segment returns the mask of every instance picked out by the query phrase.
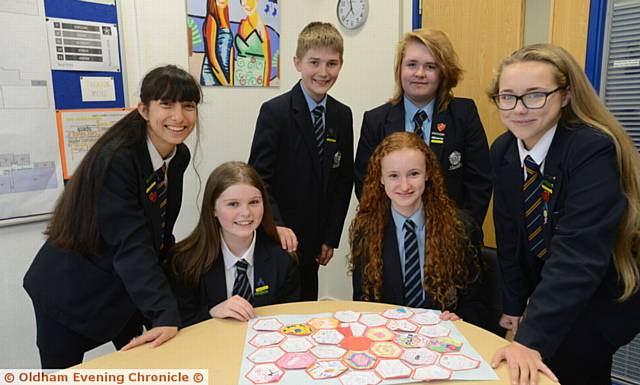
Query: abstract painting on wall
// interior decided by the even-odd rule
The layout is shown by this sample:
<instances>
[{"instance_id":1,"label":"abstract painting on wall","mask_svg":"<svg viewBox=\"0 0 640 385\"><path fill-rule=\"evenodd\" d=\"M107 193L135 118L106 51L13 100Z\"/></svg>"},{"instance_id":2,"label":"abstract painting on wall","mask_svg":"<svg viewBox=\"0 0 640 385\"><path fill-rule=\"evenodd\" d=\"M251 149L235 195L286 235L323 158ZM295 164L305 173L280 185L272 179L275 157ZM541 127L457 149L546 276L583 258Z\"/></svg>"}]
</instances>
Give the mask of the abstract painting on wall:
<instances>
[{"instance_id":1,"label":"abstract painting on wall","mask_svg":"<svg viewBox=\"0 0 640 385\"><path fill-rule=\"evenodd\" d=\"M187 6L190 55L189 62L190 72L205 86L268 87L279 85L280 22L280 10L278 0L187 0Z\"/></svg>"}]
</instances>

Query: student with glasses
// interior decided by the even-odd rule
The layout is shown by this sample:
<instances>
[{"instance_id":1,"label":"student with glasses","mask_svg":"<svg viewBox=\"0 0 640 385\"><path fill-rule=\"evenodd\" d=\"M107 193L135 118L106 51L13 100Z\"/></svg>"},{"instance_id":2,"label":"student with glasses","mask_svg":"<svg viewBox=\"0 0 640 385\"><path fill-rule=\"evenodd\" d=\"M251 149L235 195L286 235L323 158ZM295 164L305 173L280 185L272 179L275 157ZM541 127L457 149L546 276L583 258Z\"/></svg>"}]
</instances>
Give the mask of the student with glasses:
<instances>
[{"instance_id":1,"label":"student with glasses","mask_svg":"<svg viewBox=\"0 0 640 385\"><path fill-rule=\"evenodd\" d=\"M640 158L630 138L594 92L580 66L563 48L541 44L522 48L504 60L499 67L489 93L509 131L496 139L491 150L492 165L495 173L494 214L498 257L504 281L504 309L500 325L515 332L514 341L496 352L492 363L494 367L506 359L513 384L535 384L539 371L564 384L609 384L612 356L619 347L631 341L640 329L639 261L638 256L640 221Z\"/></svg>"}]
</instances>

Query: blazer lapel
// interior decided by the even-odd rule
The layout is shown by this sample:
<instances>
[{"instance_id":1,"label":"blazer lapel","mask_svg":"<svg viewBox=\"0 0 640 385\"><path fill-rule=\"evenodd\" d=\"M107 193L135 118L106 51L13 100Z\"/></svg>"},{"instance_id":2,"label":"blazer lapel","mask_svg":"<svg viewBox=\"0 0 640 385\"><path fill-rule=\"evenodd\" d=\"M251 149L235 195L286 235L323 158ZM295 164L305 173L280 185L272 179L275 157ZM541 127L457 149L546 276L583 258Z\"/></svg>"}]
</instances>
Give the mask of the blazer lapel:
<instances>
[{"instance_id":1,"label":"blazer lapel","mask_svg":"<svg viewBox=\"0 0 640 385\"><path fill-rule=\"evenodd\" d=\"M454 134L453 120L448 109L442 113L437 113L437 99L435 102L430 133L428 140L428 144L430 148L435 154L437 158L441 163L443 172L449 169L450 163L444 158L444 154L446 154L445 147L448 143L447 140L447 136L453 136Z\"/></svg>"},{"instance_id":2,"label":"blazer lapel","mask_svg":"<svg viewBox=\"0 0 640 385\"><path fill-rule=\"evenodd\" d=\"M153 230L152 234L153 238L154 246L156 250L160 250L162 232L157 189L157 177L151 161L146 142L145 140L136 148L136 152L138 155L138 162L143 179L144 197L143 204L144 210L150 219Z\"/></svg>"},{"instance_id":3,"label":"blazer lapel","mask_svg":"<svg viewBox=\"0 0 640 385\"><path fill-rule=\"evenodd\" d=\"M292 105L296 127L299 131L308 150L308 153L311 157L314 171L319 178L321 174L320 165L320 161L317 147L313 133L313 125L306 99L299 83L291 90Z\"/></svg>"},{"instance_id":4,"label":"blazer lapel","mask_svg":"<svg viewBox=\"0 0 640 385\"><path fill-rule=\"evenodd\" d=\"M544 162L543 191L547 190L548 198L548 205L549 215L553 212L557 201L562 181L562 170L561 157L565 152L564 148L566 143L566 135L562 123L559 124Z\"/></svg>"},{"instance_id":5,"label":"blazer lapel","mask_svg":"<svg viewBox=\"0 0 640 385\"><path fill-rule=\"evenodd\" d=\"M383 127L384 134L383 137L389 136L391 134L395 132L401 132L405 131L405 127L404 106L402 102L397 104L392 105L386 117Z\"/></svg>"},{"instance_id":6,"label":"blazer lapel","mask_svg":"<svg viewBox=\"0 0 640 385\"><path fill-rule=\"evenodd\" d=\"M328 96L327 99L327 105L325 119L325 130L326 136L324 153L325 155L325 160L323 164L323 190L326 191L330 172L334 165L339 165L342 160L342 155L338 150L338 143L341 138L339 136L340 131L337 128L338 125L337 108L332 98Z\"/></svg>"},{"instance_id":7,"label":"blazer lapel","mask_svg":"<svg viewBox=\"0 0 640 385\"><path fill-rule=\"evenodd\" d=\"M275 264L272 263L272 257L267 247L266 248L263 241L256 232L257 237L254 253L254 285L253 289L254 293L254 301L253 306L256 307L272 304L275 302L276 278Z\"/></svg>"},{"instance_id":8,"label":"blazer lapel","mask_svg":"<svg viewBox=\"0 0 640 385\"><path fill-rule=\"evenodd\" d=\"M224 301L227 299L227 293L225 272L224 261L221 252L219 257L210 270L206 274L204 280L206 296L208 300L208 309L215 305Z\"/></svg>"},{"instance_id":9,"label":"blazer lapel","mask_svg":"<svg viewBox=\"0 0 640 385\"><path fill-rule=\"evenodd\" d=\"M518 229L521 229L524 222L523 211L523 205L522 184L524 177L524 172L521 166L519 158L516 140L514 138L504 155L503 163L497 171L498 179L505 182L500 184L505 191L504 195L511 212L514 213L519 222Z\"/></svg>"},{"instance_id":10,"label":"blazer lapel","mask_svg":"<svg viewBox=\"0 0 640 385\"><path fill-rule=\"evenodd\" d=\"M400 257L395 225L391 213L389 213L388 222L385 228L383 247L383 283L390 297L385 299L383 294L383 301L399 304L404 304L404 289L401 264L400 263Z\"/></svg>"}]
</instances>

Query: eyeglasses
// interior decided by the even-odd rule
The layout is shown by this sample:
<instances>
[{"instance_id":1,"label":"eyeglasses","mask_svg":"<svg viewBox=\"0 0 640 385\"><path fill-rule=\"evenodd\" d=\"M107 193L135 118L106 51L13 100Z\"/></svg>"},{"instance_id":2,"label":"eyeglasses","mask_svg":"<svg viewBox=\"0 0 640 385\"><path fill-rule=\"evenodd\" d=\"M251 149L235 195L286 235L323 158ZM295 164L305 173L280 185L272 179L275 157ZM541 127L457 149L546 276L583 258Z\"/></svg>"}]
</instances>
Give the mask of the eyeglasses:
<instances>
[{"instance_id":1,"label":"eyeglasses","mask_svg":"<svg viewBox=\"0 0 640 385\"><path fill-rule=\"evenodd\" d=\"M506 94L498 94L491 96L498 109L503 111L512 110L516 107L518 100L522 101L523 106L529 109L540 109L544 107L549 96L557 91L565 89L565 87L560 87L548 92L543 92L539 91L527 93L522 95Z\"/></svg>"}]
</instances>

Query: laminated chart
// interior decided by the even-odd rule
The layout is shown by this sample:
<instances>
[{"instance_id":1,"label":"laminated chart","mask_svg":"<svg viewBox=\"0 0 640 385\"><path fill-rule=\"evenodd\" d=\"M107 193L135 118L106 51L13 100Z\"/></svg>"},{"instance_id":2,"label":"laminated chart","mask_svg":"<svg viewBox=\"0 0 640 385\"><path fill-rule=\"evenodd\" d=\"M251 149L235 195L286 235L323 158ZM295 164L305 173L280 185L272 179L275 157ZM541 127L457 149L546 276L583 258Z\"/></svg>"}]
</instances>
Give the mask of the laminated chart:
<instances>
[{"instance_id":1,"label":"laminated chart","mask_svg":"<svg viewBox=\"0 0 640 385\"><path fill-rule=\"evenodd\" d=\"M3 220L16 219L36 215L50 213L64 185L56 130L53 92L47 42L43 38L46 34L46 26L43 21L44 6L41 2L34 0L8 0L0 2L0 51L11 54L0 55L0 223L9 223Z\"/></svg>"},{"instance_id":2,"label":"laminated chart","mask_svg":"<svg viewBox=\"0 0 640 385\"><path fill-rule=\"evenodd\" d=\"M248 324L239 384L246 385L275 383L287 385L301 384L348 385L398 384L434 380L498 380L495 373L457 329L453 322L440 320L440 311L400 307L377 313L346 311L308 315L283 315L254 318Z\"/></svg>"}]
</instances>

